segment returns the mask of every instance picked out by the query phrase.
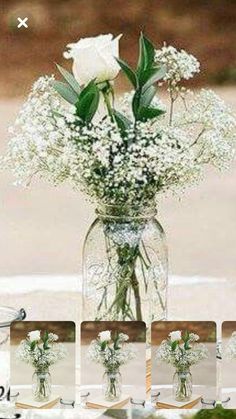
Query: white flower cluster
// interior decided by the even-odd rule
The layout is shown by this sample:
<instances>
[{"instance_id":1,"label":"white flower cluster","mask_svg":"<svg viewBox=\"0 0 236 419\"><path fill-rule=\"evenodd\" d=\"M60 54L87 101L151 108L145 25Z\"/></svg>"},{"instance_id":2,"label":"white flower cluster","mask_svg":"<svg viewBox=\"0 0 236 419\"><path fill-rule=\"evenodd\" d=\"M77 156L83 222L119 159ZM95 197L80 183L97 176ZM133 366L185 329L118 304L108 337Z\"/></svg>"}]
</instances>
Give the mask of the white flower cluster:
<instances>
[{"instance_id":1,"label":"white flower cluster","mask_svg":"<svg viewBox=\"0 0 236 419\"><path fill-rule=\"evenodd\" d=\"M176 87L182 79L188 80L194 76L194 74L200 72L200 64L196 58L192 54L188 54L184 49L178 50L172 46L168 46L164 45L161 49L155 51L155 61L157 65L164 65L166 68L166 72L163 80L169 82L172 88Z\"/></svg>"},{"instance_id":2,"label":"white flower cluster","mask_svg":"<svg viewBox=\"0 0 236 419\"><path fill-rule=\"evenodd\" d=\"M209 354L207 349L205 345L201 343L196 343L199 339L198 335L193 333L189 333L185 336L179 331L175 331L170 333L168 338L162 342L157 350L156 355L156 359L158 362L161 361L180 369L183 368L188 368L193 365L195 365L201 361L207 359Z\"/></svg>"},{"instance_id":3,"label":"white flower cluster","mask_svg":"<svg viewBox=\"0 0 236 419\"><path fill-rule=\"evenodd\" d=\"M112 337L111 331L104 331L99 334L98 338L92 341L89 347L88 352L88 359L98 364L100 364L108 371L113 371L118 370L120 366L124 365L136 357L136 351L133 345L127 343L129 336L123 333L114 333Z\"/></svg>"},{"instance_id":4,"label":"white flower cluster","mask_svg":"<svg viewBox=\"0 0 236 419\"><path fill-rule=\"evenodd\" d=\"M36 369L45 369L65 358L67 354L67 351L64 345L60 343L55 343L58 339L58 335L50 333L46 336L42 336L39 330L30 332L25 340L22 340L19 346L16 351L16 357L19 361L23 361L24 363L32 365Z\"/></svg>"},{"instance_id":5,"label":"white flower cluster","mask_svg":"<svg viewBox=\"0 0 236 419\"><path fill-rule=\"evenodd\" d=\"M56 185L67 181L76 189L82 189L94 202L114 205L133 204L137 202L145 206L161 192L184 190L187 185L196 183L202 176L204 164L211 164L220 169L227 168L234 157L235 152L236 126L236 119L229 107L212 91L203 90L188 102L185 96L186 108L175 115L171 115L171 125L167 113L145 122L132 121L132 100L134 92L125 95L121 100L121 109L125 115L130 116L132 123L124 136L117 126L108 116L89 124L82 123L74 114L74 107L62 100L52 87L53 77L41 77L34 85L28 99L19 113L14 126L10 131L11 137L6 156L2 158L3 165L11 168L16 178L16 184L27 185L37 175ZM161 64L168 64L168 70L165 77L173 85L184 79L189 78L199 70L199 64L195 58L183 51L177 51L174 47L164 47L156 53L156 61ZM154 98L152 106L165 109L158 99Z\"/></svg>"},{"instance_id":6,"label":"white flower cluster","mask_svg":"<svg viewBox=\"0 0 236 419\"><path fill-rule=\"evenodd\" d=\"M197 149L196 160L199 164L210 163L221 169L222 168L228 168L233 159L235 154L236 134L236 119L232 111L219 96L212 91L203 89L188 103L188 107L184 112L177 114L174 120L175 125L184 129L186 133L189 132L189 127L193 127L193 129L198 131L197 140L198 141L194 141Z\"/></svg>"},{"instance_id":7,"label":"white flower cluster","mask_svg":"<svg viewBox=\"0 0 236 419\"><path fill-rule=\"evenodd\" d=\"M131 120L133 120L134 117L132 111L132 102L135 92L134 90L129 91L131 92L126 92L122 95L119 98L118 102L118 106L119 110ZM164 104L158 96L154 96L154 97L151 104L153 108L156 108L165 112L167 111L167 107L165 103ZM159 120L164 118L165 117L160 115Z\"/></svg>"},{"instance_id":8,"label":"white flower cluster","mask_svg":"<svg viewBox=\"0 0 236 419\"><path fill-rule=\"evenodd\" d=\"M236 359L236 331L234 331L231 336L225 350L225 355L227 359L231 360Z\"/></svg>"},{"instance_id":9,"label":"white flower cluster","mask_svg":"<svg viewBox=\"0 0 236 419\"><path fill-rule=\"evenodd\" d=\"M71 140L71 131L69 124L74 119L71 107L61 103L60 99L51 85L52 77L40 77L35 83L29 96L19 113L14 126L8 129L12 137L10 141L8 154L3 159L3 163L11 168L16 178L16 183L23 185L27 185L37 174L47 179L55 184L62 182L67 178L68 166L72 165L73 154L76 150L74 144ZM62 113L64 117L55 116Z\"/></svg>"}]
</instances>

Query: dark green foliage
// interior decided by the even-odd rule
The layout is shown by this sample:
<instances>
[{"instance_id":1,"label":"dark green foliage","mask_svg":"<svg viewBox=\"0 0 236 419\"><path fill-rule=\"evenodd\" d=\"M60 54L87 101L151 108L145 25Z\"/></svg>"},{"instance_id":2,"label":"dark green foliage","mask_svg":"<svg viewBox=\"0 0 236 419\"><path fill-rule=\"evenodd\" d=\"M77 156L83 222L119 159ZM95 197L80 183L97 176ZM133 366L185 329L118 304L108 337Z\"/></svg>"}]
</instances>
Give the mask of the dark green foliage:
<instances>
[{"instance_id":1,"label":"dark green foliage","mask_svg":"<svg viewBox=\"0 0 236 419\"><path fill-rule=\"evenodd\" d=\"M78 100L76 103L76 115L81 119L86 122L90 122L95 114L97 110L99 102L99 90L97 86L94 81L91 81L81 92L79 96Z\"/></svg>"},{"instance_id":2,"label":"dark green foliage","mask_svg":"<svg viewBox=\"0 0 236 419\"><path fill-rule=\"evenodd\" d=\"M100 95L99 89L93 79L87 86L85 86L82 90L79 84L71 73L70 73L61 66L57 65L58 69L64 78L65 82L57 81L53 81L52 84L55 90L68 102L74 105L76 109L75 113L83 122L88 123L92 120L98 108Z\"/></svg>"},{"instance_id":3,"label":"dark green foliage","mask_svg":"<svg viewBox=\"0 0 236 419\"><path fill-rule=\"evenodd\" d=\"M134 88L135 92L132 104L132 108L135 121L146 121L157 117L165 112L162 110L152 106L152 101L156 93L156 88L154 85L158 80L162 79L165 73L165 69L156 66L154 61L155 53L155 49L150 40L141 33L139 41L139 56L136 70L134 70L125 62L117 57L117 61ZM111 106L109 100L109 94L113 94L113 89L109 82L105 84L97 84L95 80L90 81L90 83L82 89L72 74L59 65L56 66L64 79L64 82L58 81L53 81L52 84L56 91L68 102L75 105L75 113L79 120L85 123L91 122L98 108L100 96L100 92L103 94L110 116L117 124L124 137L132 122L124 115Z\"/></svg>"},{"instance_id":4,"label":"dark green foliage","mask_svg":"<svg viewBox=\"0 0 236 419\"><path fill-rule=\"evenodd\" d=\"M156 66L154 61L155 53L155 49L151 41L142 34L141 35L139 41L139 57L136 70L131 69L129 65L122 60L117 60L121 68L135 89L135 93L133 98L132 105L133 114L136 121L146 121L158 117L165 112L162 110L151 106L152 101L156 93L156 88L154 84L161 79L162 79L165 73L165 68Z\"/></svg>"},{"instance_id":5,"label":"dark green foliage","mask_svg":"<svg viewBox=\"0 0 236 419\"><path fill-rule=\"evenodd\" d=\"M192 419L236 419L236 410L224 409L223 407L219 406L218 405L215 409L209 410L201 410L195 415L194 415Z\"/></svg>"}]
</instances>

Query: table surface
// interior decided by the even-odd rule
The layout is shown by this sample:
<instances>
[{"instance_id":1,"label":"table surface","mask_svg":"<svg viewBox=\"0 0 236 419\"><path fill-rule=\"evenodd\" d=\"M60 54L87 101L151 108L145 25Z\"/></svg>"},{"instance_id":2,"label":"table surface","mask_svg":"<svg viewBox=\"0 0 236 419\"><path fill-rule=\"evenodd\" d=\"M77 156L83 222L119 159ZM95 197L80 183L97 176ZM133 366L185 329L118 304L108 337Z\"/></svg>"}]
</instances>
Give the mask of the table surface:
<instances>
[{"instance_id":1,"label":"table surface","mask_svg":"<svg viewBox=\"0 0 236 419\"><path fill-rule=\"evenodd\" d=\"M216 399L216 388L214 387L210 387L202 385L193 385L193 394L199 395L200 396L205 399L217 400ZM166 386L159 385L155 385L153 386L152 387L152 394L156 394L156 393L160 392L160 396L158 397L157 401L161 401L167 397L173 396L172 395L172 385L164 385ZM199 401L197 405L194 406L194 409L199 409L203 406L201 406L201 401Z\"/></svg>"},{"instance_id":2,"label":"table surface","mask_svg":"<svg viewBox=\"0 0 236 419\"><path fill-rule=\"evenodd\" d=\"M0 286L1 290L0 299L0 305L8 305L17 308L24 307L27 313L27 320L66 320L77 321L77 327L80 321L79 312L79 308L81 304L81 276L62 275L54 276L36 276L28 275L30 276L6 277L0 277ZM187 277L171 276L169 282L168 315L168 319L173 320L213 320L218 321L218 332L220 332L220 326L222 320L235 318L235 302L236 282L232 280L228 280L221 278L195 277ZM79 382L79 366L77 363L77 386ZM97 417L102 413L95 411L93 417ZM90 410L88 418L94 413ZM54 308L60 306L60 312ZM77 398L80 391L77 387ZM185 301L185 304L180 304L180 301Z\"/></svg>"}]
</instances>

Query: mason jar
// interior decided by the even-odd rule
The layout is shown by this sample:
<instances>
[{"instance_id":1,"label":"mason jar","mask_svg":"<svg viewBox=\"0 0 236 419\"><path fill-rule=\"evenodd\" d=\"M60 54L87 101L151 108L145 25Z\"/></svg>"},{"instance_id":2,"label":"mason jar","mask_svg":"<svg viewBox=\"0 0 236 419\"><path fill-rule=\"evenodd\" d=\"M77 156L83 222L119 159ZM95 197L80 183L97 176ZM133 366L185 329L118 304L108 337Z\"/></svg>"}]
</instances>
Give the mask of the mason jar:
<instances>
[{"instance_id":1,"label":"mason jar","mask_svg":"<svg viewBox=\"0 0 236 419\"><path fill-rule=\"evenodd\" d=\"M173 396L176 401L180 401L183 402L188 401L191 399L192 393L192 376L189 368L180 368L182 369L177 369L174 375L173 380Z\"/></svg>"},{"instance_id":2,"label":"mason jar","mask_svg":"<svg viewBox=\"0 0 236 419\"><path fill-rule=\"evenodd\" d=\"M97 217L89 229L85 240L83 252L83 320L110 320L125 321L130 320L145 321L148 327L155 320L162 320L166 319L167 303L167 287L168 261L166 240L164 230L156 218L156 209L154 203L148 207L130 206L118 206L104 205L97 208Z\"/></svg>"},{"instance_id":3,"label":"mason jar","mask_svg":"<svg viewBox=\"0 0 236 419\"><path fill-rule=\"evenodd\" d=\"M112 371L108 370L104 372L103 381L103 392L105 400L110 401L116 401L120 399L122 392L122 379L119 370L114 370Z\"/></svg>"},{"instance_id":4,"label":"mason jar","mask_svg":"<svg viewBox=\"0 0 236 419\"><path fill-rule=\"evenodd\" d=\"M51 376L49 371L48 368L44 369L45 368L39 368L41 369L36 369L33 375L32 380L33 384L32 385L32 390L33 396L35 401L41 402L48 401L51 395L52 390L51 387L52 387L51 380Z\"/></svg>"}]
</instances>

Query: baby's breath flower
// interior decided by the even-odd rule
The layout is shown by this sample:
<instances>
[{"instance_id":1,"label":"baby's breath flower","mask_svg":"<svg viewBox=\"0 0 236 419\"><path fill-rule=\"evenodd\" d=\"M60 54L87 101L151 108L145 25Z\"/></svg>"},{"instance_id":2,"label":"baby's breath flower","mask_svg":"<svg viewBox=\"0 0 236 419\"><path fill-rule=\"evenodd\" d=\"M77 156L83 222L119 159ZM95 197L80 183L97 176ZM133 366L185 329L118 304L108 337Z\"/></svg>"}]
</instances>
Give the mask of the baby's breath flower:
<instances>
[{"instance_id":1,"label":"baby's breath flower","mask_svg":"<svg viewBox=\"0 0 236 419\"><path fill-rule=\"evenodd\" d=\"M225 349L225 353L226 359L231 360L236 359L236 332L234 331L231 336L227 345Z\"/></svg>"},{"instance_id":2,"label":"baby's breath flower","mask_svg":"<svg viewBox=\"0 0 236 419\"><path fill-rule=\"evenodd\" d=\"M112 337L110 331L103 332L104 333L109 333L110 340L106 339L101 341L100 337L101 333L99 335L97 339L93 340L90 344L88 351L88 359L98 364L101 364L106 370L113 371L119 369L120 366L124 365L136 357L136 351L133 345L126 343L129 338L129 336L125 334L121 333L116 334Z\"/></svg>"},{"instance_id":3,"label":"baby's breath flower","mask_svg":"<svg viewBox=\"0 0 236 419\"><path fill-rule=\"evenodd\" d=\"M44 369L48 368L66 357L67 351L64 345L60 343L56 343L58 336L52 333L48 334L47 344L45 348L45 343L44 337L38 337L37 335L37 340L30 340L30 337L38 331L34 331L29 333L29 338L22 340L19 346L16 351L16 357L18 360L31 365L35 368ZM35 344L32 346L32 342Z\"/></svg>"},{"instance_id":4,"label":"baby's breath flower","mask_svg":"<svg viewBox=\"0 0 236 419\"><path fill-rule=\"evenodd\" d=\"M159 193L183 191L188 185L195 184L202 178L204 164L211 164L220 169L228 168L235 154L236 119L229 107L212 91L202 90L199 94L191 96L188 102L185 95L185 109L171 116L171 126L167 115L163 115L144 122L134 120L132 109L133 91L124 95L120 102L120 109L132 121L124 136L117 126L108 116L87 125L80 122L76 116L74 107L62 100L52 87L53 76L50 77L41 77L35 83L13 126L9 130L11 137L6 155L2 159L2 165L12 169L17 185L28 185L36 175L56 185L66 182L71 184L73 188L83 190L93 202L118 205L139 203L144 206L149 204L150 200L154 200ZM182 50L178 51L174 48L165 46L156 52L156 63L168 65L165 78L172 90L178 88L178 93L182 95L182 89L179 85L180 79L188 79L199 71L199 64L195 58ZM163 110L167 110L157 97L153 97L152 106Z\"/></svg>"},{"instance_id":5,"label":"baby's breath flower","mask_svg":"<svg viewBox=\"0 0 236 419\"><path fill-rule=\"evenodd\" d=\"M188 54L184 49L178 50L172 46L168 46L164 45L163 47L155 52L155 60L156 64L160 65L164 65L166 68L166 72L163 78L164 81L168 81L173 89L178 87L179 82L183 79L187 80L193 77L196 73L200 72L200 64L196 58L192 54Z\"/></svg>"},{"instance_id":6,"label":"baby's breath flower","mask_svg":"<svg viewBox=\"0 0 236 419\"><path fill-rule=\"evenodd\" d=\"M172 341L170 336L168 339L162 341L156 352L156 359L158 362L161 361L171 365L177 368L189 368L190 366L198 364L199 362L208 358L209 354L207 347L201 343L197 343L197 340L199 340L199 336L193 333L189 333L187 340L182 336L182 340L176 340ZM171 335L177 332L173 332L169 334ZM186 347L186 342L187 344L187 350Z\"/></svg>"}]
</instances>

